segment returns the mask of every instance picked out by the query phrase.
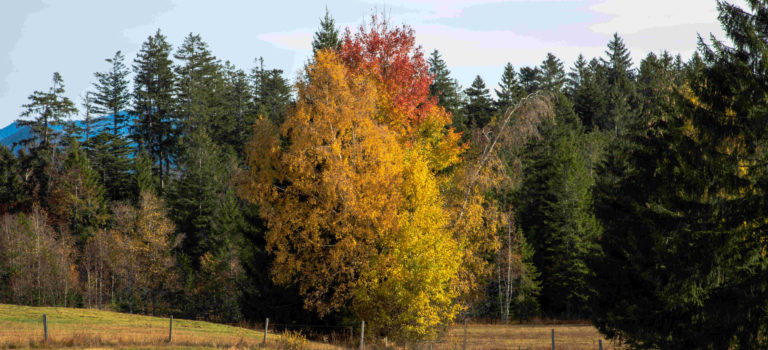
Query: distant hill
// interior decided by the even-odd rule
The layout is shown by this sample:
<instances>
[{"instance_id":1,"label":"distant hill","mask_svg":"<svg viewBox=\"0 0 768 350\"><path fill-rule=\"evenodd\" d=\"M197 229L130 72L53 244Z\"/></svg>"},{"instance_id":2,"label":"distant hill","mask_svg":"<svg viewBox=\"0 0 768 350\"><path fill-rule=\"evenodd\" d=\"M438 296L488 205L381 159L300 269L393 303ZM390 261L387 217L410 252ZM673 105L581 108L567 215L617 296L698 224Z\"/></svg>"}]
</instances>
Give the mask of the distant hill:
<instances>
[{"instance_id":1,"label":"distant hill","mask_svg":"<svg viewBox=\"0 0 768 350\"><path fill-rule=\"evenodd\" d=\"M18 126L18 122L14 121L13 123L0 130L0 143L10 149L15 148L13 144L30 137L30 128L25 126L23 127ZM106 128L111 131L111 125L113 118L113 114L108 115L95 118L92 122L92 127L96 134ZM119 131L121 135L126 136L129 134L130 128L134 120L133 118L128 118L128 122L124 124L120 131ZM84 128L85 121L77 120L75 123ZM53 128L55 130L61 131L64 127L60 125ZM119 114L125 116L129 116L127 112L124 111ZM18 150L20 146L16 146L16 150ZM84 138L83 134L80 138Z\"/></svg>"}]
</instances>

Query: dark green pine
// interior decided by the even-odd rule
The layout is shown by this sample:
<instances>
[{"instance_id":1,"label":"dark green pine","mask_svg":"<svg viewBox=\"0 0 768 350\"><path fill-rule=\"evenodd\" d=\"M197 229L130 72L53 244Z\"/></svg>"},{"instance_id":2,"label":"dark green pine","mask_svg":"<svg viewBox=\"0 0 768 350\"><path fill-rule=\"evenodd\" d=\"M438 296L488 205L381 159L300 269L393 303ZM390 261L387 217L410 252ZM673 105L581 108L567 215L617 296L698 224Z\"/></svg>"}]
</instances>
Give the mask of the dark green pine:
<instances>
[{"instance_id":1,"label":"dark green pine","mask_svg":"<svg viewBox=\"0 0 768 350\"><path fill-rule=\"evenodd\" d=\"M495 113L494 102L491 97L489 91L482 78L478 75L474 80L470 87L465 90L465 94L467 97L467 102L464 108L464 113L466 116L469 129L481 128L488 124Z\"/></svg>"},{"instance_id":2,"label":"dark green pine","mask_svg":"<svg viewBox=\"0 0 768 350\"><path fill-rule=\"evenodd\" d=\"M112 115L112 131L113 135L117 136L124 125L126 117L119 112L125 111L129 107L131 96L128 78L129 70L124 63L124 56L121 51L117 51L112 58L105 59L111 66L109 70L104 72L98 72L94 74L98 81L94 85L95 93L93 104L92 112L97 115Z\"/></svg>"},{"instance_id":3,"label":"dark green pine","mask_svg":"<svg viewBox=\"0 0 768 350\"><path fill-rule=\"evenodd\" d=\"M134 101L132 113L137 119L133 128L132 137L138 148L138 153L146 153L150 158L153 164L154 174L158 177L160 192L164 189L167 175L170 171L170 159L176 147L179 134L179 124L174 113L176 108L176 103L174 98L175 84L175 76L173 70L173 64L170 58L172 48L163 34L158 30L155 34L147 38L134 61Z\"/></svg>"},{"instance_id":4,"label":"dark green pine","mask_svg":"<svg viewBox=\"0 0 768 350\"><path fill-rule=\"evenodd\" d=\"M337 50L340 44L339 31L336 26L335 21L330 15L328 8L326 6L325 14L320 23L320 28L315 33L312 43L313 55L314 55L321 50L326 49Z\"/></svg>"}]
</instances>

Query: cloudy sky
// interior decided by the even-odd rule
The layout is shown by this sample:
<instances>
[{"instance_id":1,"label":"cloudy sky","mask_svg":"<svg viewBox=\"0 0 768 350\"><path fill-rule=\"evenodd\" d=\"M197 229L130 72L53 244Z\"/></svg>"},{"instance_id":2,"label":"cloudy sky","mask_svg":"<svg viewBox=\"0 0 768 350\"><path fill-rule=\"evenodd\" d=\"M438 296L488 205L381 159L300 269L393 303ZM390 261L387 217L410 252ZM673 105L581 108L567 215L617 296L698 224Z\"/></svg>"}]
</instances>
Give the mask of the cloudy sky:
<instances>
[{"instance_id":1,"label":"cloudy sky","mask_svg":"<svg viewBox=\"0 0 768 350\"><path fill-rule=\"evenodd\" d=\"M707 38L711 32L720 38L724 37L718 21L715 0L443 0L267 1L143 0L121 1L95 0L2 0L0 7L0 129L18 117L29 94L35 90L48 90L53 72L59 71L65 80L68 96L80 104L80 96L94 83L93 72L106 70L108 65L104 60L119 50L125 52L129 66L142 42L159 27L173 45L178 46L189 32L200 34L218 58L228 60L243 69L251 69L255 57L263 57L267 68L281 68L292 79L311 54L311 39L327 6L340 27L356 27L363 23L373 11L385 10L395 24L406 23L414 28L419 43L426 53L438 48L454 75L464 86L468 86L476 75L481 75L491 88L496 85L505 63L510 62L517 67L539 64L550 51L570 66L579 53L589 58L603 55L606 44L615 31L623 37L636 63L648 53L665 49L688 58L695 50L697 32Z\"/></svg>"}]
</instances>

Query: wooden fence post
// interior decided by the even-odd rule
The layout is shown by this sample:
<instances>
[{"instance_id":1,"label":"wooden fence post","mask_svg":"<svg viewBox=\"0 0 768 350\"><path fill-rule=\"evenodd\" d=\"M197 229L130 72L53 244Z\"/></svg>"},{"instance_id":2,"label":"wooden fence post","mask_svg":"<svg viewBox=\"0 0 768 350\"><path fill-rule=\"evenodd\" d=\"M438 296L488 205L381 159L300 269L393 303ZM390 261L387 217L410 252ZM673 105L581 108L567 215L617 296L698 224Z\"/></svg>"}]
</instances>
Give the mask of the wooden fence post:
<instances>
[{"instance_id":1,"label":"wooden fence post","mask_svg":"<svg viewBox=\"0 0 768 350\"><path fill-rule=\"evenodd\" d=\"M461 349L466 350L467 348L467 331L468 319L465 319L464 327L464 331L463 348Z\"/></svg>"},{"instance_id":2,"label":"wooden fence post","mask_svg":"<svg viewBox=\"0 0 768 350\"><path fill-rule=\"evenodd\" d=\"M361 323L360 340L360 350L364 350L364 336L365 322L364 319Z\"/></svg>"},{"instance_id":3,"label":"wooden fence post","mask_svg":"<svg viewBox=\"0 0 768 350\"><path fill-rule=\"evenodd\" d=\"M265 346L267 341L267 337L269 322L269 318L266 318L264 332L263 343Z\"/></svg>"},{"instance_id":4,"label":"wooden fence post","mask_svg":"<svg viewBox=\"0 0 768 350\"><path fill-rule=\"evenodd\" d=\"M174 316L170 315L169 326L169 338L168 342L171 343L172 341L172 337L173 321L173 317Z\"/></svg>"},{"instance_id":5,"label":"wooden fence post","mask_svg":"<svg viewBox=\"0 0 768 350\"><path fill-rule=\"evenodd\" d=\"M47 318L46 314L43 314L43 318L44 334L44 341L47 342L48 340L48 335L47 322Z\"/></svg>"},{"instance_id":6,"label":"wooden fence post","mask_svg":"<svg viewBox=\"0 0 768 350\"><path fill-rule=\"evenodd\" d=\"M551 344L552 350L555 350L555 333L554 329L551 329Z\"/></svg>"}]
</instances>

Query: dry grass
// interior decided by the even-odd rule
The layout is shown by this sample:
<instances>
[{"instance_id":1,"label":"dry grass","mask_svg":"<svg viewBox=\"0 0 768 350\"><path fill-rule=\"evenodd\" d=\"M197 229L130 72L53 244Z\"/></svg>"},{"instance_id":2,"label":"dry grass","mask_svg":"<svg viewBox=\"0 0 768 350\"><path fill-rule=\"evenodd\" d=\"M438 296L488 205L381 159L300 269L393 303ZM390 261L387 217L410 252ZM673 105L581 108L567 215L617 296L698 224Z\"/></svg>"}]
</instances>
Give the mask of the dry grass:
<instances>
[{"instance_id":1,"label":"dry grass","mask_svg":"<svg viewBox=\"0 0 768 350\"><path fill-rule=\"evenodd\" d=\"M31 307L0 304L0 348L59 348L63 347L86 348L124 348L128 347L157 348L262 348L263 331L258 331L206 322L174 319L172 344L168 344L168 333L169 319L165 318L135 315L97 310L48 307ZM267 342L270 348L277 348L282 343L279 335L269 334ZM42 314L47 314L49 338L47 344L43 340ZM335 349L328 344L308 343L306 347L314 349Z\"/></svg>"},{"instance_id":2,"label":"dry grass","mask_svg":"<svg viewBox=\"0 0 768 350\"><path fill-rule=\"evenodd\" d=\"M602 340L604 350L619 349L619 347L604 339L592 325L586 324L552 325L540 324L532 325L528 324L518 325L470 324L467 328L467 349L516 349L551 350L551 330L555 329L555 344L557 350L598 350L598 339ZM458 325L451 328L446 336L431 347L434 349L462 349L464 329L463 325Z\"/></svg>"}]
</instances>

